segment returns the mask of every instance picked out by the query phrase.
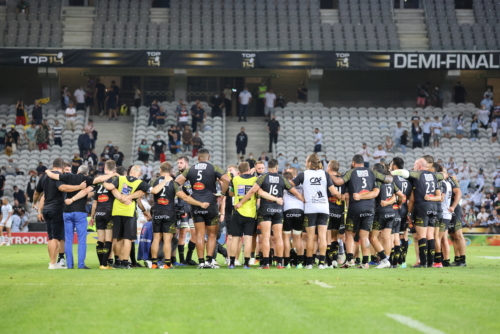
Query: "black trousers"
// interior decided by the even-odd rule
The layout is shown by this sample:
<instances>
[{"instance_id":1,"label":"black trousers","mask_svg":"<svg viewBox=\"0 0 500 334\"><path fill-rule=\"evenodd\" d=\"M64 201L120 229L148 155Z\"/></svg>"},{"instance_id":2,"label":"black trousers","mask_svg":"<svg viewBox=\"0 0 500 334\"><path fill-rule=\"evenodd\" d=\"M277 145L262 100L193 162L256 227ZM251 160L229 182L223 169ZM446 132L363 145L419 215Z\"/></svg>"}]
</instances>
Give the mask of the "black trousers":
<instances>
[{"instance_id":1,"label":"black trousers","mask_svg":"<svg viewBox=\"0 0 500 334\"><path fill-rule=\"evenodd\" d=\"M269 133L269 152L272 152L272 146L273 142L276 144L278 140L278 133Z\"/></svg>"}]
</instances>

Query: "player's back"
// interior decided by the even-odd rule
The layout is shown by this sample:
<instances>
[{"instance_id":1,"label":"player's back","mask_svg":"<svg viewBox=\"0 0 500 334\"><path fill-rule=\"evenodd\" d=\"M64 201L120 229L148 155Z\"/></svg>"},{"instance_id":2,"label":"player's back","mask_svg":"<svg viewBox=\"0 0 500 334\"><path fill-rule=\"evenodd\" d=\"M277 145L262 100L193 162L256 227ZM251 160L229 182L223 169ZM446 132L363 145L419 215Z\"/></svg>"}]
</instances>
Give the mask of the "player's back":
<instances>
[{"instance_id":1,"label":"player's back","mask_svg":"<svg viewBox=\"0 0 500 334\"><path fill-rule=\"evenodd\" d=\"M217 192L216 186L217 180L221 178L224 172L221 168L208 162L199 162L183 172L182 175L189 181L191 185L192 197L201 202L208 202L212 204L216 203L216 197L215 193Z\"/></svg>"}]
</instances>

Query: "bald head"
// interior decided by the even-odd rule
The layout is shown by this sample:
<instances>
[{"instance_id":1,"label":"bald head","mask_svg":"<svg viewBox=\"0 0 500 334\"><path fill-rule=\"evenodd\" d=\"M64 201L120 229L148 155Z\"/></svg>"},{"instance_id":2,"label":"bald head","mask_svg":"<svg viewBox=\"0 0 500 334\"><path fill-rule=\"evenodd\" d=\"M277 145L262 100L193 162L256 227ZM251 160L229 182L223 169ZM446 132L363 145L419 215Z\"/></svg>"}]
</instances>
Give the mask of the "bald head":
<instances>
[{"instance_id":1,"label":"bald head","mask_svg":"<svg viewBox=\"0 0 500 334\"><path fill-rule=\"evenodd\" d=\"M422 158L417 160L416 159L414 166L414 170L416 171L420 171L427 170L428 163Z\"/></svg>"},{"instance_id":2,"label":"bald head","mask_svg":"<svg viewBox=\"0 0 500 334\"><path fill-rule=\"evenodd\" d=\"M129 175L137 178L140 177L141 173L141 167L137 165L133 165L131 169Z\"/></svg>"}]
</instances>

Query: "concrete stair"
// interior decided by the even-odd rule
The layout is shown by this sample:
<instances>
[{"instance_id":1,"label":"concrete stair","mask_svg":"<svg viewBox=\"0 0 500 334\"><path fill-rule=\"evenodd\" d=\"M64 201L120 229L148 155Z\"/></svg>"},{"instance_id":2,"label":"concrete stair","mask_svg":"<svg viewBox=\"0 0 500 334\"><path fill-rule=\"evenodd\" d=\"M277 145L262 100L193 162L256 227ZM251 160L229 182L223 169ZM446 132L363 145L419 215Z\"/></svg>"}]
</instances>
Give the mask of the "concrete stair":
<instances>
[{"instance_id":1,"label":"concrete stair","mask_svg":"<svg viewBox=\"0 0 500 334\"><path fill-rule=\"evenodd\" d=\"M429 50L429 43L427 35L427 29L425 21L425 15L424 10L416 9L394 9L394 20L397 27L401 50Z\"/></svg>"},{"instance_id":2,"label":"concrete stair","mask_svg":"<svg viewBox=\"0 0 500 334\"><path fill-rule=\"evenodd\" d=\"M338 10L334 9L321 9L320 12L321 22L322 24L326 23L332 25L339 22Z\"/></svg>"},{"instance_id":3,"label":"concrete stair","mask_svg":"<svg viewBox=\"0 0 500 334\"><path fill-rule=\"evenodd\" d=\"M455 10L459 26L460 25L464 24L468 24L472 25L476 23L475 16L473 10L469 9L457 9Z\"/></svg>"},{"instance_id":4,"label":"concrete stair","mask_svg":"<svg viewBox=\"0 0 500 334\"><path fill-rule=\"evenodd\" d=\"M73 48L77 49L82 48L90 48L92 44L92 40L94 20L96 15L94 7L63 7L62 23L63 25L63 47L68 48Z\"/></svg>"},{"instance_id":5,"label":"concrete stair","mask_svg":"<svg viewBox=\"0 0 500 334\"><path fill-rule=\"evenodd\" d=\"M267 130L267 122L264 122L262 117L247 117L247 122L238 122L238 117L228 117L226 120L226 165L239 163L239 158L236 154L236 146L235 144L237 135L243 126L248 137L248 144L246 150L245 159L247 158L250 152L252 152L255 160L263 151L268 152L269 138Z\"/></svg>"},{"instance_id":6,"label":"concrete stair","mask_svg":"<svg viewBox=\"0 0 500 334\"><path fill-rule=\"evenodd\" d=\"M131 163L132 151L133 118L132 116L119 116L117 121L108 121L108 116L89 116L94 121L94 125L98 133L98 139L97 139L95 152L98 158L110 139L114 145L118 145L121 152L125 155L124 166L128 166L129 162Z\"/></svg>"},{"instance_id":7,"label":"concrete stair","mask_svg":"<svg viewBox=\"0 0 500 334\"><path fill-rule=\"evenodd\" d=\"M160 23L169 21L169 8L151 8L150 11L150 21L153 22Z\"/></svg>"}]
</instances>

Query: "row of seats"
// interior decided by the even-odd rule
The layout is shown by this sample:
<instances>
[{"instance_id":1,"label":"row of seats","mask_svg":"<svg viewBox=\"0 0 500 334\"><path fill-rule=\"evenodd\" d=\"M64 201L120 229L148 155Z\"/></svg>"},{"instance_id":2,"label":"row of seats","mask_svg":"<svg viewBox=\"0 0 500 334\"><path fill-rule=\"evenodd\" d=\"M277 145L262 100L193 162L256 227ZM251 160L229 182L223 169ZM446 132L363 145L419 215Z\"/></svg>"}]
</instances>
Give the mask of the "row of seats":
<instances>
[{"instance_id":1,"label":"row of seats","mask_svg":"<svg viewBox=\"0 0 500 334\"><path fill-rule=\"evenodd\" d=\"M151 1L129 0L111 0L107 1L99 1L96 6L97 12L97 22L101 23L108 22L149 22L150 11L151 7Z\"/></svg>"},{"instance_id":2,"label":"row of seats","mask_svg":"<svg viewBox=\"0 0 500 334\"><path fill-rule=\"evenodd\" d=\"M62 42L62 25L60 21L53 22L46 20L42 21L7 21L0 22L0 45L7 47L38 47L42 48L47 47L60 47Z\"/></svg>"}]
</instances>

